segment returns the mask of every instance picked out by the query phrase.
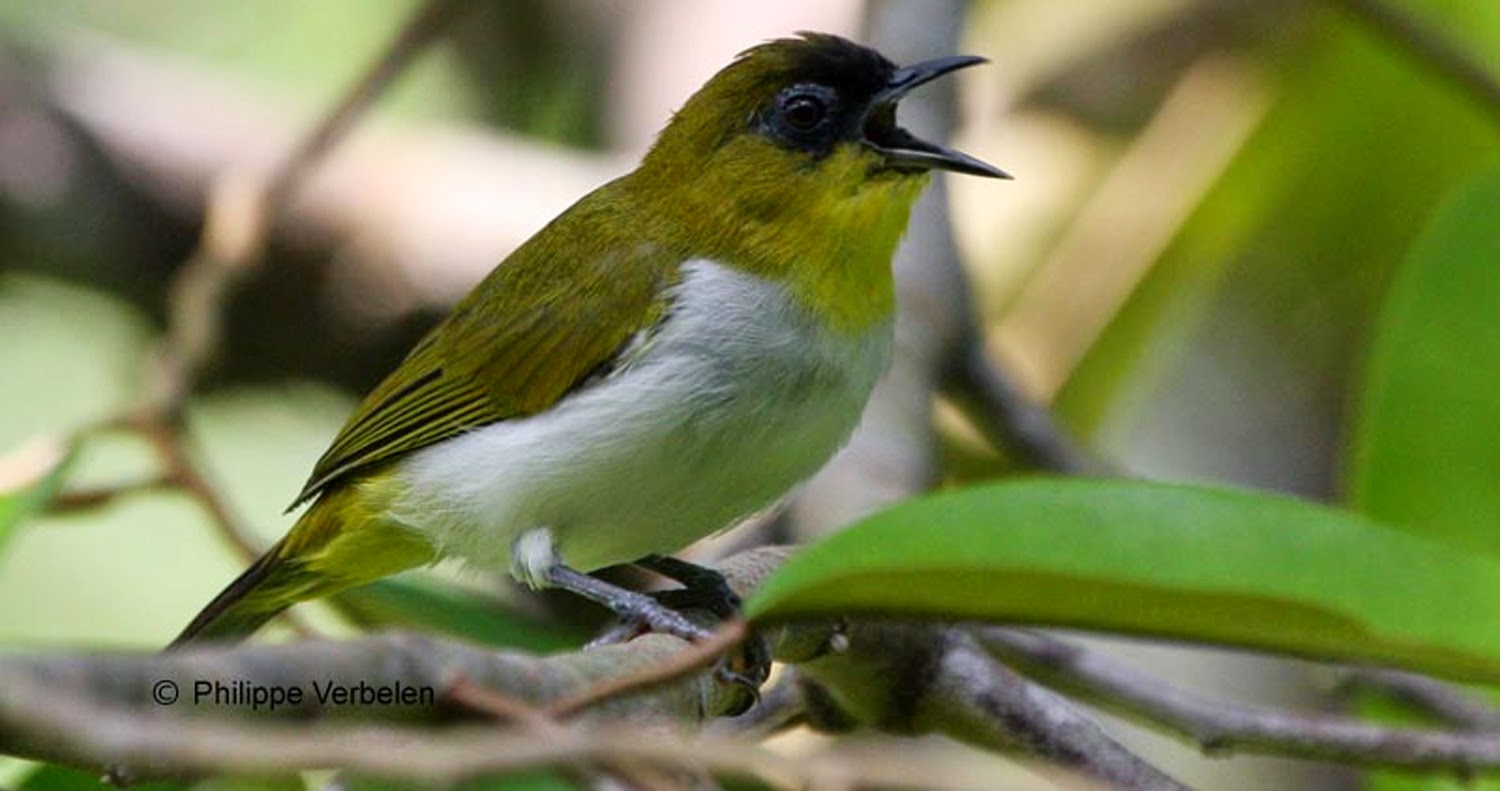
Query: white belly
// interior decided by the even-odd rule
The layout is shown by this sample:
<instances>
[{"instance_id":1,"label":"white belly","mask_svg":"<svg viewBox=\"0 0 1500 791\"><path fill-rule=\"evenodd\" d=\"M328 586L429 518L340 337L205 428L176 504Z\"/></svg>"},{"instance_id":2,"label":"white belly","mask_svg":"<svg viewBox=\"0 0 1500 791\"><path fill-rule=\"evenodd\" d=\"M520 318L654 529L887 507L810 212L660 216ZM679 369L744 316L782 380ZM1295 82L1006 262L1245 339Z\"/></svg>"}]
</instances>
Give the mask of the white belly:
<instances>
[{"instance_id":1,"label":"white belly","mask_svg":"<svg viewBox=\"0 0 1500 791\"><path fill-rule=\"evenodd\" d=\"M818 470L849 437L890 354L889 323L852 338L813 323L778 285L701 259L686 264L679 297L669 320L630 366L533 417L496 423L412 454L399 468L407 494L394 516L433 538L442 554L487 567L508 566L534 584L555 551L564 563L584 571L675 550L766 507ZM514 559L513 543L529 533Z\"/></svg>"}]
</instances>

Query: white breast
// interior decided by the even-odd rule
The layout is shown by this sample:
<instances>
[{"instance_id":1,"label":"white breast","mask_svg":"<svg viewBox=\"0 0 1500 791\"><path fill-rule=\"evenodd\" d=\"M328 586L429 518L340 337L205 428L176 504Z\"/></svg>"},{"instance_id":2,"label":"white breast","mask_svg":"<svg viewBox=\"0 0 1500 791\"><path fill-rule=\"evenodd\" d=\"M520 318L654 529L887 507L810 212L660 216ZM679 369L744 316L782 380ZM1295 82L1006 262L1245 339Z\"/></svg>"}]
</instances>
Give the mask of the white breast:
<instances>
[{"instance_id":1,"label":"white breast","mask_svg":"<svg viewBox=\"0 0 1500 791\"><path fill-rule=\"evenodd\" d=\"M889 356L891 334L888 322L856 338L840 334L811 319L778 285L708 260L688 261L670 317L627 368L536 416L494 424L414 453L399 468L408 495L394 516L433 537L443 555L490 567L509 564L517 575L534 583L554 552L572 567L586 571L674 550L766 507L818 470L849 437Z\"/></svg>"}]
</instances>

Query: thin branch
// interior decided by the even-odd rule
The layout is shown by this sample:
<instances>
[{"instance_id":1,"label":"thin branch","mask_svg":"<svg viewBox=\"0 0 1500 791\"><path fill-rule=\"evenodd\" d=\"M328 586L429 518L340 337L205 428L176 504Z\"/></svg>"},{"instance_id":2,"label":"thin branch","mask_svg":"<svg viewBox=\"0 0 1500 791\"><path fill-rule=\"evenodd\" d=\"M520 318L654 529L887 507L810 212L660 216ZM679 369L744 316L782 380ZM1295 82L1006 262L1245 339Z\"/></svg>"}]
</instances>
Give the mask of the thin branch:
<instances>
[{"instance_id":1,"label":"thin branch","mask_svg":"<svg viewBox=\"0 0 1500 791\"><path fill-rule=\"evenodd\" d=\"M263 199L266 206L275 207L284 205L317 162L344 137L355 122L441 33L456 21L461 12L474 4L466 0L427 0L405 23L378 58L273 173L267 184Z\"/></svg>"},{"instance_id":2,"label":"thin branch","mask_svg":"<svg viewBox=\"0 0 1500 791\"><path fill-rule=\"evenodd\" d=\"M246 559L255 559L264 549L234 512L218 489L199 468L186 447L189 441L185 428L180 424L142 420L134 426L135 430L151 444L163 469L162 478L171 485L182 490L202 506L221 535Z\"/></svg>"},{"instance_id":3,"label":"thin branch","mask_svg":"<svg viewBox=\"0 0 1500 791\"><path fill-rule=\"evenodd\" d=\"M1416 709L1464 729L1500 731L1500 710L1487 702L1450 685L1431 678L1407 672L1382 669L1361 669L1351 673L1341 686L1344 693L1356 689L1367 689L1393 697Z\"/></svg>"},{"instance_id":4,"label":"thin branch","mask_svg":"<svg viewBox=\"0 0 1500 791\"><path fill-rule=\"evenodd\" d=\"M160 474L109 485L70 489L59 493L47 506L47 512L55 514L67 514L89 511L109 505L119 498L140 492L147 492L176 488L178 482L169 475Z\"/></svg>"},{"instance_id":5,"label":"thin branch","mask_svg":"<svg viewBox=\"0 0 1500 791\"><path fill-rule=\"evenodd\" d=\"M1474 101L1493 115L1500 117L1500 79L1490 72L1483 63L1411 14L1383 0L1327 0L1404 49L1417 60L1464 92Z\"/></svg>"},{"instance_id":6,"label":"thin branch","mask_svg":"<svg viewBox=\"0 0 1500 791\"><path fill-rule=\"evenodd\" d=\"M648 765L699 768L757 777L784 785L806 779L815 773L809 766L740 741L708 740L686 734L636 728L588 729L566 728L547 733L468 726L436 730L394 726L353 726L324 722L267 725L264 721L228 723L210 718L180 718L132 714L83 702L50 688L12 682L0 703L0 733L20 723L51 743L61 756L127 767L133 779L204 773L263 775L336 765L358 775L446 784L480 775L585 763L642 762Z\"/></svg>"},{"instance_id":7,"label":"thin branch","mask_svg":"<svg viewBox=\"0 0 1500 791\"><path fill-rule=\"evenodd\" d=\"M1085 451L1056 420L1049 410L1023 395L1007 373L988 354L981 335L975 330L960 341L956 359L944 384L947 392L954 397L989 440L999 449L1017 454L1021 459L1039 469L1063 474L1102 477L1120 475L1119 471Z\"/></svg>"},{"instance_id":8,"label":"thin branch","mask_svg":"<svg viewBox=\"0 0 1500 791\"><path fill-rule=\"evenodd\" d=\"M466 705L475 699L461 690L467 685L480 686L538 709L614 677L630 677L668 661L688 647L681 639L651 634L629 643L546 657L489 650L454 641L409 634L393 634L347 642L307 641L294 644L203 648L165 654L92 653L0 657L0 684L8 703L12 692L31 689L39 700L70 701L80 707L138 719L147 730L162 722L206 723L244 720L248 724L289 719L304 724L309 720L445 723L473 721L473 706L454 706L448 695L457 682ZM8 710L0 702L0 753L48 760L122 762L134 769L137 755L97 754L82 746L101 739L86 718L62 723L42 716L32 707ZM688 679L612 700L580 717L581 724L595 725L615 719L688 723L728 710L739 698L722 685ZM372 690L341 699L330 694L333 688ZM60 734L59 727L84 729Z\"/></svg>"},{"instance_id":9,"label":"thin branch","mask_svg":"<svg viewBox=\"0 0 1500 791\"><path fill-rule=\"evenodd\" d=\"M809 724L826 724L838 730L863 727L894 734L942 734L991 752L1033 757L1077 775L1103 781L1113 788L1181 789L1181 785L1113 740L1088 714L1062 696L1019 675L993 659L963 629L945 625L853 622L843 632L847 647L837 652L825 652L827 628L818 644L805 638L811 634L785 640L776 658L797 664L797 671L809 686Z\"/></svg>"},{"instance_id":10,"label":"thin branch","mask_svg":"<svg viewBox=\"0 0 1500 791\"><path fill-rule=\"evenodd\" d=\"M310 641L287 645L210 646L166 654L90 653L0 657L0 688L41 683L59 697L151 717L192 713L195 719L234 717L253 712L266 717L449 721L472 713L447 705L440 693L459 687L458 696L471 704L475 696L464 697L467 685L482 687L543 711L551 703L573 699L569 707L576 710L584 696L593 702L588 712L575 711L575 717L614 716L657 717L685 723L735 709L742 702L743 690L705 676L666 681L666 672L685 666L684 656L700 666L704 651L667 635L647 635L628 642L546 657L486 649L451 640L396 634L346 642ZM748 589L773 570L787 552L781 548L746 551L718 566L735 590ZM313 683L425 691L425 697L398 696L380 706L347 706L319 694ZM0 729L0 751L21 755L59 748L18 721ZM288 692L278 707L269 698L256 706L253 690ZM771 634L773 651L787 639L788 628ZM625 689L611 680L630 680L630 695L620 695ZM737 628L723 633L727 640L737 639ZM638 685L652 680L649 691Z\"/></svg>"},{"instance_id":11,"label":"thin branch","mask_svg":"<svg viewBox=\"0 0 1500 791\"><path fill-rule=\"evenodd\" d=\"M1011 740L1019 744L1027 755L1035 755L1087 777L1100 779L1113 788L1148 789L1167 791L1185 791L1186 787L1115 741L1071 700L1027 679L992 658L967 634L954 637L936 672L923 717L942 723L945 731L960 738L977 739L983 745Z\"/></svg>"},{"instance_id":12,"label":"thin branch","mask_svg":"<svg viewBox=\"0 0 1500 791\"><path fill-rule=\"evenodd\" d=\"M743 641L748 633L744 620L734 619L722 623L708 638L689 647L656 664L646 667L635 673L608 678L553 703L546 710L547 716L556 719L566 718L601 701L630 692L651 688L683 677L712 663L715 659Z\"/></svg>"},{"instance_id":13,"label":"thin branch","mask_svg":"<svg viewBox=\"0 0 1500 791\"><path fill-rule=\"evenodd\" d=\"M1500 733L1476 733L1379 727L1344 718L1312 714L1290 714L1257 706L1205 699L1125 666L1105 656L1042 633L1010 628L978 628L973 631L985 649L995 656L1069 692L1079 694L1103 706L1137 716L1147 722L1191 739L1211 754L1242 751L1363 765L1426 770L1447 770L1465 776L1471 772L1500 770Z\"/></svg>"},{"instance_id":14,"label":"thin branch","mask_svg":"<svg viewBox=\"0 0 1500 791\"><path fill-rule=\"evenodd\" d=\"M529 657L413 635L394 635L345 643L320 641L280 646L247 646L146 656L85 654L47 657L0 657L0 752L92 767L114 764L132 779L180 776L185 773L261 774L335 765L355 774L444 783L482 774L545 766L596 766L610 774L622 767L703 770L755 776L777 784L802 787L945 786L939 769L918 759L879 762L849 758L836 748L803 760L774 757L740 735L718 733L686 734L678 728L714 716L733 700L704 677L610 701L589 711L578 727L475 728L467 714L441 702L458 698L473 703L472 685L503 691L500 708L510 713L597 683L597 678L634 675L684 650L683 641L655 634L632 642L552 657ZM449 686L437 707L322 707L311 701L250 715L246 705L166 704L152 698L154 685L170 680L186 692L194 679L232 679L254 688L309 684L309 678L373 685ZM411 718L447 723L442 729L409 727ZM1056 738L1074 744L1073 721L1063 720L1069 731Z\"/></svg>"},{"instance_id":15,"label":"thin branch","mask_svg":"<svg viewBox=\"0 0 1500 791\"><path fill-rule=\"evenodd\" d=\"M447 692L448 700L464 705L475 711L494 717L499 722L516 724L538 738L566 735L567 726L549 715L547 711L515 696L459 678L455 680ZM596 783L588 782L600 776L607 776L622 782L625 788L654 790L673 788L664 779L636 765L619 761L603 762L594 770L585 766L565 766L570 773L578 775L584 786L595 787Z\"/></svg>"},{"instance_id":16,"label":"thin branch","mask_svg":"<svg viewBox=\"0 0 1500 791\"><path fill-rule=\"evenodd\" d=\"M546 710L521 699L496 689L477 684L463 677L456 678L447 691L447 698L474 711L486 714L501 722L513 723L538 733L552 731L562 727L561 723L550 716Z\"/></svg>"},{"instance_id":17,"label":"thin branch","mask_svg":"<svg viewBox=\"0 0 1500 791\"><path fill-rule=\"evenodd\" d=\"M261 259L273 224L318 163L345 137L355 122L457 15L459 10L470 5L462 0L427 0L407 21L385 49L336 104L264 179L234 171L222 177L212 190L198 246L173 282L169 301L168 332L156 361L155 376L145 409L151 416L174 421L185 398L195 385L197 377L219 348L224 301L243 275L255 267Z\"/></svg>"},{"instance_id":18,"label":"thin branch","mask_svg":"<svg viewBox=\"0 0 1500 791\"><path fill-rule=\"evenodd\" d=\"M262 550L190 455L188 432L181 419L183 405L203 368L218 351L225 300L243 275L259 263L269 238L271 227L317 164L346 135L354 123L467 4L461 0L428 0L409 18L385 50L313 129L305 135L263 180L232 171L219 178L212 191L198 245L169 288L167 332L151 360L147 390L142 407L102 423L100 428L120 428L140 434L154 446L162 469L159 477L118 487L82 492L60 500L55 508L91 507L140 488L179 488L202 505L221 534L244 558L253 559ZM307 635L307 627L294 619L288 619L295 629Z\"/></svg>"}]
</instances>

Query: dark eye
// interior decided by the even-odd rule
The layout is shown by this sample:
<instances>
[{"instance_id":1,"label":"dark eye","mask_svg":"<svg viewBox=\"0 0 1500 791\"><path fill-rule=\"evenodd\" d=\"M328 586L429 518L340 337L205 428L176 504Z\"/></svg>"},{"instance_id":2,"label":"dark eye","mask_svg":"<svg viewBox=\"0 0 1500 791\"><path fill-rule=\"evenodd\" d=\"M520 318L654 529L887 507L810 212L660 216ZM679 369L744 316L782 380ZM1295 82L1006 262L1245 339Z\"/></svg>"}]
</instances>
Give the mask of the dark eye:
<instances>
[{"instance_id":1,"label":"dark eye","mask_svg":"<svg viewBox=\"0 0 1500 791\"><path fill-rule=\"evenodd\" d=\"M782 116L789 127L799 132L810 132L817 128L828 115L828 107L822 98L809 93L796 93L783 100L781 110Z\"/></svg>"},{"instance_id":2,"label":"dark eye","mask_svg":"<svg viewBox=\"0 0 1500 791\"><path fill-rule=\"evenodd\" d=\"M804 82L784 87L753 119L758 130L783 146L812 153L820 156L828 153L841 132L841 111L838 94L830 87L816 83Z\"/></svg>"}]
</instances>

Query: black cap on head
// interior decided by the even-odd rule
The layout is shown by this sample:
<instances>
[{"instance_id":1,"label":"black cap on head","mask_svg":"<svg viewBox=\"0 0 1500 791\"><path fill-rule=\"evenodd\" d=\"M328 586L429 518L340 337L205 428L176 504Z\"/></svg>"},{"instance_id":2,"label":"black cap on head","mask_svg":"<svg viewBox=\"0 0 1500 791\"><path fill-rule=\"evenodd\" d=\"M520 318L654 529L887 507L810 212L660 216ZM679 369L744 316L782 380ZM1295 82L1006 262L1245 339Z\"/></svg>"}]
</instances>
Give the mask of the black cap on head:
<instances>
[{"instance_id":1,"label":"black cap on head","mask_svg":"<svg viewBox=\"0 0 1500 791\"><path fill-rule=\"evenodd\" d=\"M755 111L752 121L758 131L780 144L820 157L828 155L839 142L858 142L881 154L890 168L902 171L946 170L990 177L1009 178L1008 174L966 154L915 137L895 123L895 106L908 91L953 71L986 61L972 56L945 57L901 68L874 50L831 34L803 33L799 37L771 41L743 53L740 61L763 67L776 92Z\"/></svg>"}]
</instances>

